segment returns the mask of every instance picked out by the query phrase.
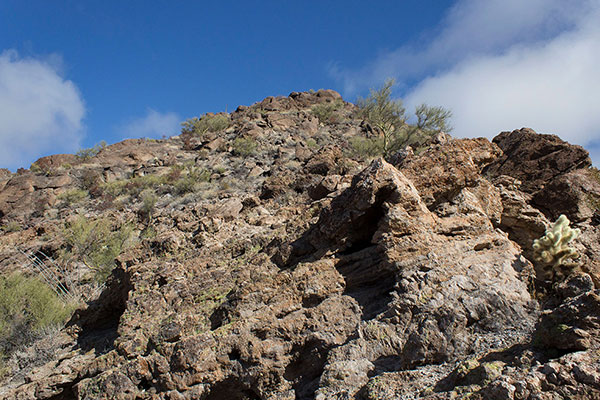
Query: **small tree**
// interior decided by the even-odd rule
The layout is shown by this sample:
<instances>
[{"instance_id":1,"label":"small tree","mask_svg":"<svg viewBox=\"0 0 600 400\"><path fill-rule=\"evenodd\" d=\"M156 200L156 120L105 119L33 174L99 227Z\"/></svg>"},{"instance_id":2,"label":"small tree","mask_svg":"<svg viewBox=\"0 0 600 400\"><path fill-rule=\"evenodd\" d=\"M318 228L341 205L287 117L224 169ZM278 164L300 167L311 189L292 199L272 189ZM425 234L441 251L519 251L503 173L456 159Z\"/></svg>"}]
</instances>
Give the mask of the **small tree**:
<instances>
[{"instance_id":1,"label":"small tree","mask_svg":"<svg viewBox=\"0 0 600 400\"><path fill-rule=\"evenodd\" d=\"M362 117L382 133L383 141L382 148L384 156L387 156L393 145L396 134L401 127L406 124L405 108L404 108L401 100L392 100L391 97L392 88L395 82L393 79L388 79L382 88L378 90L370 89L370 95L365 99L359 98L357 104L358 104L360 116Z\"/></svg>"},{"instance_id":2,"label":"small tree","mask_svg":"<svg viewBox=\"0 0 600 400\"><path fill-rule=\"evenodd\" d=\"M355 154L366 156L371 156L376 152L385 157L398 150L408 145L420 145L436 133L442 131L448 132L452 129L449 122L452 112L441 107L422 104L416 107L415 113L417 120L416 124L408 124L405 110L401 100L391 100L391 93L394 83L394 79L388 79L380 90L371 89L370 95L365 99L359 99L357 103L359 110L359 115L376 128L382 134L379 138L356 140L350 142Z\"/></svg>"}]
</instances>

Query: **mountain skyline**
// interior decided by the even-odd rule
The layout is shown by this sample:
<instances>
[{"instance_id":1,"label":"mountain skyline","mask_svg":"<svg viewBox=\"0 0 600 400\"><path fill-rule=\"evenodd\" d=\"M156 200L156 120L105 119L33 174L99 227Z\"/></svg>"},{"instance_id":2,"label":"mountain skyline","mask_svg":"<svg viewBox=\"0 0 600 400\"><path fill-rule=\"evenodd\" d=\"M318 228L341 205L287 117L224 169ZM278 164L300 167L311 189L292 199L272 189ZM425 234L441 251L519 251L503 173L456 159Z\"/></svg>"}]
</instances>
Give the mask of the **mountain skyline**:
<instances>
[{"instance_id":1,"label":"mountain skyline","mask_svg":"<svg viewBox=\"0 0 600 400\"><path fill-rule=\"evenodd\" d=\"M394 97L403 98L409 111L422 102L452 109L455 137L495 136L500 132L528 126L540 132L554 133L571 143L583 145L596 161L600 155L600 115L595 111L600 103L600 79L596 66L600 61L600 30L595 23L600 15L600 2L595 0L543 1L489 1L461 0L450 2L381 2L375 7L353 2L302 3L214 4L151 2L85 2L65 1L51 4L42 1L24 2L9 0L0 4L0 167L26 168L40 156L58 153L73 153L103 140L112 143L128 138L178 135L181 121L208 112L233 111L239 105L249 105L267 96L328 87L341 93L345 100L353 102L391 77L397 81Z\"/></svg>"}]
</instances>

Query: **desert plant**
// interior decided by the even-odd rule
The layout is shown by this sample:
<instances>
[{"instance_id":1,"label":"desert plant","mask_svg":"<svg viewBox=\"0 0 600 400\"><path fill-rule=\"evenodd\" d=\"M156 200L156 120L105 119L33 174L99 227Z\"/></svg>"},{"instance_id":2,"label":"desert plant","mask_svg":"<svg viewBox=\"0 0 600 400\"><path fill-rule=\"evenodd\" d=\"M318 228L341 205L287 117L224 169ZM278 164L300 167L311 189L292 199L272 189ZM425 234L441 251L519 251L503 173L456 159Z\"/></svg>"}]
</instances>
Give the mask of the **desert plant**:
<instances>
[{"instance_id":1,"label":"desert plant","mask_svg":"<svg viewBox=\"0 0 600 400\"><path fill-rule=\"evenodd\" d=\"M183 167L185 168L177 181L173 185L177 194L184 194L194 192L199 183L211 181L210 180L211 173L207 169L196 166L194 163L188 163Z\"/></svg>"},{"instance_id":2,"label":"desert plant","mask_svg":"<svg viewBox=\"0 0 600 400\"><path fill-rule=\"evenodd\" d=\"M21 225L17 222L15 221L11 221L6 224L1 226L0 225L0 230L7 233L10 232L17 232L22 230L22 229Z\"/></svg>"},{"instance_id":3,"label":"desert plant","mask_svg":"<svg viewBox=\"0 0 600 400\"><path fill-rule=\"evenodd\" d=\"M356 157L360 159L369 159L380 156L384 153L383 148L383 139L378 137L374 138L368 138L357 136L350 138L349 142L351 149L352 156Z\"/></svg>"},{"instance_id":4,"label":"desert plant","mask_svg":"<svg viewBox=\"0 0 600 400\"><path fill-rule=\"evenodd\" d=\"M386 157L408 145L420 145L436 133L442 131L449 132L451 128L448 121L453 113L441 107L422 104L416 107L415 114L417 120L416 124L408 124L405 110L401 100L392 100L391 95L394 80L388 79L382 88L377 90L371 89L370 95L365 99L358 99L359 116L372 125L380 136L376 138L368 138L359 146L363 149L368 148L374 149L378 147L382 148L379 155ZM371 145L365 142L372 141ZM356 143L350 145L355 147Z\"/></svg>"},{"instance_id":5,"label":"desert plant","mask_svg":"<svg viewBox=\"0 0 600 400\"><path fill-rule=\"evenodd\" d=\"M0 276L0 352L6 356L22 346L32 342L42 334L44 330L52 326L63 324L73 311L74 305L66 303L59 298L54 291L43 282L34 277L28 277L16 271L11 274Z\"/></svg>"},{"instance_id":6,"label":"desert plant","mask_svg":"<svg viewBox=\"0 0 600 400\"><path fill-rule=\"evenodd\" d=\"M146 190L141 193L142 205L140 212L145 219L146 219L149 224L151 223L156 203L158 199L154 191L150 190Z\"/></svg>"},{"instance_id":7,"label":"desert plant","mask_svg":"<svg viewBox=\"0 0 600 400\"><path fill-rule=\"evenodd\" d=\"M384 156L388 155L392 148L397 131L406 123L405 109L401 100L391 100L392 88L395 82L393 79L388 79L382 88L378 90L371 89L369 96L365 99L359 98L357 102L359 109L359 115L376 128L382 134L382 150Z\"/></svg>"},{"instance_id":8,"label":"desert plant","mask_svg":"<svg viewBox=\"0 0 600 400\"><path fill-rule=\"evenodd\" d=\"M103 282L111 272L115 265L115 259L122 251L126 249L130 241L134 227L128 224L121 225L113 229L111 222L105 218L90 220L83 216L79 216L73 221L65 226L63 230L63 234L66 243L66 247L63 251L63 259L76 259L80 261L90 269L93 273L94 277L97 282Z\"/></svg>"},{"instance_id":9,"label":"desert plant","mask_svg":"<svg viewBox=\"0 0 600 400\"><path fill-rule=\"evenodd\" d=\"M254 154L255 154L257 147L257 143L253 138L248 138L238 137L233 141L232 148L232 153L237 156L245 158Z\"/></svg>"},{"instance_id":10,"label":"desert plant","mask_svg":"<svg viewBox=\"0 0 600 400\"><path fill-rule=\"evenodd\" d=\"M544 236L533 241L534 260L541 264L542 269L546 274L545 278L552 280L563 278L567 275L574 269L578 267L578 263L575 261L579 256L575 249L569 247L569 243L580 235L580 229L573 229L569 227L570 222L565 215L561 215L549 230L547 229Z\"/></svg>"},{"instance_id":11,"label":"desert plant","mask_svg":"<svg viewBox=\"0 0 600 400\"><path fill-rule=\"evenodd\" d=\"M98 144L97 144L90 148L84 148L79 150L76 154L77 157L83 160L87 160L95 156L103 149L108 145L105 141L102 141Z\"/></svg>"},{"instance_id":12,"label":"desert plant","mask_svg":"<svg viewBox=\"0 0 600 400\"><path fill-rule=\"evenodd\" d=\"M217 132L226 129L231 125L231 121L228 115L220 114L214 115L210 114L206 114L199 118L194 117L181 123L182 127L182 133L187 133L201 136L207 132Z\"/></svg>"},{"instance_id":13,"label":"desert plant","mask_svg":"<svg viewBox=\"0 0 600 400\"><path fill-rule=\"evenodd\" d=\"M336 101L314 105L311 109L311 113L317 117L321 123L330 122L335 111L341 110L344 106L344 102L338 98Z\"/></svg>"},{"instance_id":14,"label":"desert plant","mask_svg":"<svg viewBox=\"0 0 600 400\"><path fill-rule=\"evenodd\" d=\"M75 189L68 190L58 195L57 198L58 200L63 202L67 205L71 205L77 203L78 203L87 198L89 194L87 190L85 190L74 188Z\"/></svg>"},{"instance_id":15,"label":"desert plant","mask_svg":"<svg viewBox=\"0 0 600 400\"><path fill-rule=\"evenodd\" d=\"M449 133L452 129L449 123L450 118L453 116L451 111L439 106L429 106L425 104L422 104L416 107L415 114L417 118L417 122L416 127L423 131L432 133L443 132Z\"/></svg>"},{"instance_id":16,"label":"desert plant","mask_svg":"<svg viewBox=\"0 0 600 400\"><path fill-rule=\"evenodd\" d=\"M49 176L51 172L49 169L42 168L37 162L35 162L31 164L30 169L31 172L37 174L46 175L44 176Z\"/></svg>"}]
</instances>

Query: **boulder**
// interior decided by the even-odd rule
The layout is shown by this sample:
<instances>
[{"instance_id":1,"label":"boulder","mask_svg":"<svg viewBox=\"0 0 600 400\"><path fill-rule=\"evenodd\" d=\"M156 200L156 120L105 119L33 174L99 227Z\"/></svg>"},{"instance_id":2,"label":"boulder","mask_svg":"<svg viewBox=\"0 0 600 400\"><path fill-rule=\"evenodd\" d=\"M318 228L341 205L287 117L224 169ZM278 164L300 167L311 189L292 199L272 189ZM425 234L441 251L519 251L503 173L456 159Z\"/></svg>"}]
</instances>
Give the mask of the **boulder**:
<instances>
[{"instance_id":1,"label":"boulder","mask_svg":"<svg viewBox=\"0 0 600 400\"><path fill-rule=\"evenodd\" d=\"M514 177L522 182L522 190L529 193L534 193L542 189L555 178L574 170L590 167L591 163L588 152L580 146L570 144L562 140L557 135L539 134L528 128L523 128L510 132L503 132L494 138L493 142L502 150L503 154L486 168L484 173L493 177L501 175L506 175Z\"/></svg>"}]
</instances>

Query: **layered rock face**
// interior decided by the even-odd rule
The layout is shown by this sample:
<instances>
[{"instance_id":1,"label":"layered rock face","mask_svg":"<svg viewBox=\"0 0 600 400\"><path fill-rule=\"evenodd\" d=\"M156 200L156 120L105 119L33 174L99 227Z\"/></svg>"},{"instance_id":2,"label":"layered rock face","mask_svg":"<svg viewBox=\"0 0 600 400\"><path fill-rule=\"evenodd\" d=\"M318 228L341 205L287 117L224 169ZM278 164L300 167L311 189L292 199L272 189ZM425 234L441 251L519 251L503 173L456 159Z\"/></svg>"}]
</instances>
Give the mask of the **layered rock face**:
<instances>
[{"instance_id":1,"label":"layered rock face","mask_svg":"<svg viewBox=\"0 0 600 400\"><path fill-rule=\"evenodd\" d=\"M3 233L0 262L5 272L21 263L15 248L58 256L66 246L60 226L77 215L134 223L140 239L117 257L116 266L102 290L77 310L65 328L12 358L0 395L7 399L286 399L544 399L567 398L596 399L600 397L599 217L600 183L585 151L549 135L539 135L528 129L502 133L495 139L456 139L440 133L422 149L368 161L352 155L348 138L366 133L363 122L354 118L354 107L331 90L272 98L232 113L230 127L201 137L178 137L160 141L128 141L108 147L89 160L72 159L67 169L62 158L40 160L41 173L21 172L0 179L0 211L4 224L17 220L23 230ZM550 283L533 261L530 244L563 212L583 231L574 247L580 252L580 267L562 281ZM129 193L126 202L106 194L107 183L141 184L140 176L165 176L185 164L208 169L210 178L188 194L166 190L164 181L153 191L158 198L155 209L148 212L143 199ZM89 196L67 208L57 196L89 182ZM253 138L259 151L240 158L235 138ZM336 104L336 111L326 121L315 118L312 106ZM64 269L73 272L84 267L70 259ZM151 226L155 235L144 236Z\"/></svg>"}]
</instances>

